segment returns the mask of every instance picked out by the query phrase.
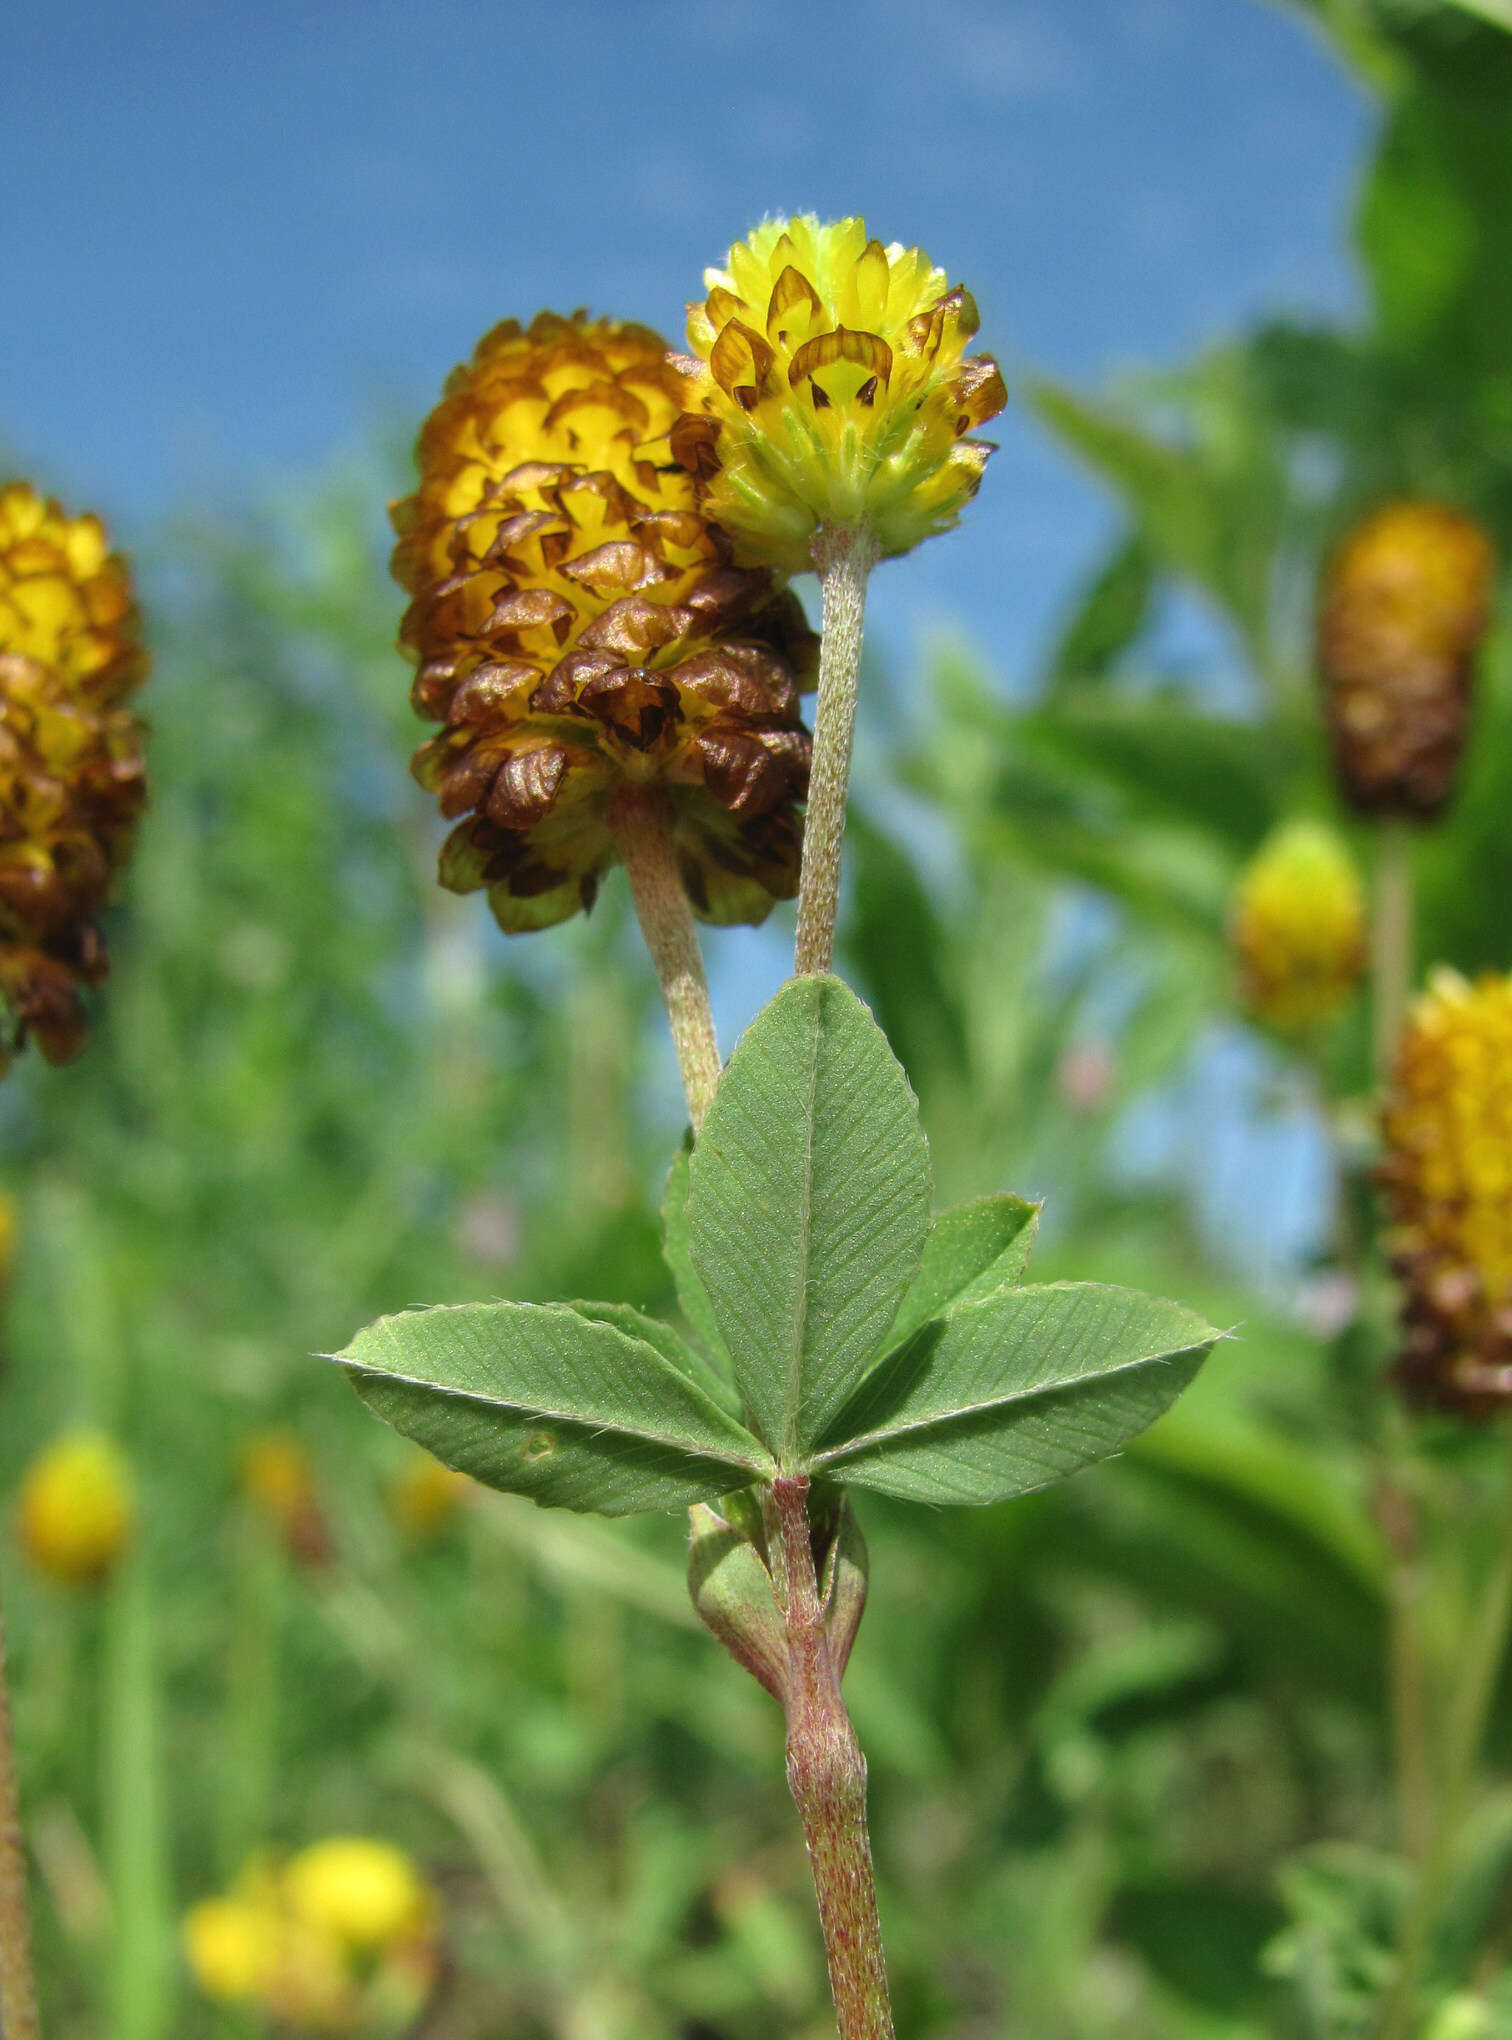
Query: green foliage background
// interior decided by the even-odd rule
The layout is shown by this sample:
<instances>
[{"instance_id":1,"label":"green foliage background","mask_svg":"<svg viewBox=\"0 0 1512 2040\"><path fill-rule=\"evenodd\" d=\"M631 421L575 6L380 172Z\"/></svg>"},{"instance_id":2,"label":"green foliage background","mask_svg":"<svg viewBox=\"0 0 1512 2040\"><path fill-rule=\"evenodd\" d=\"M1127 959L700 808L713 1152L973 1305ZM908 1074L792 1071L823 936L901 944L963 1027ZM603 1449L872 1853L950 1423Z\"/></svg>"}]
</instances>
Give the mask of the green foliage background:
<instances>
[{"instance_id":1,"label":"green foliage background","mask_svg":"<svg viewBox=\"0 0 1512 2040\"><path fill-rule=\"evenodd\" d=\"M246 2034L194 1997L176 1947L182 1908L226 1883L253 1850L341 1831L385 1833L415 1850L445 1895L450 1974L427 2034L585 2040L789 2040L830 2030L801 1844L783 1786L779 1711L697 1631L682 1582L684 1525L669 1517L606 1526L483 1495L434 1548L407 1546L383 1505L400 1448L313 1353L340 1348L358 1323L418 1301L598 1295L672 1313L655 1218L670 1147L659 1009L618 888L567 934L505 946L480 907L434 888L432 818L403 771L413 738L374 509L401 475L379 461L237 525L164 532L154 566L153 808L114 931L118 964L87 1059L65 1073L32 1066L0 1099L22 1240L6 1312L0 1493L54 1430L83 1419L118 1430L140 1471L143 1537L127 1573L101 1597L63 1598L5 1553L49 2028L61 2040ZM1381 96L1382 127L1356 221L1369 308L1347 327L1264 322L1192 361L1098 396L1043 385L1031 399L1045 425L1123 504L1124 529L1070 610L1027 711L954 655L925 675L929 710L861 794L844 956L919 1092L942 1203L1005 1188L1050 1198L1034 1274L1135 1282L1239 1328L1177 1410L1123 1459L1023 1503L939 1514L866 1498L874 1593L846 1686L872 1764L875 1838L902 2031L921 2040L1213 2040L1362 2034L1398 1893L1388 1801L1383 1547L1376 1523L1381 1297L1330 1343L1176 1182L1131 1176L1118 1131L1233 1020L1223 926L1234 875L1279 815L1332 811L1309 668L1310 598L1320 552L1355 512L1387 492L1445 493L1485 519L1512 558L1512 47L1491 4L1318 0L1306 10ZM1418 856L1420 962L1512 963L1512 672L1505 626L1489 647L1464 798ZM239 1495L239 1454L268 1425L295 1429L314 1457L334 1558L301 1568ZM1487 1785L1437 1961L1445 1984L1498 1939L1512 1790ZM1488 1447L1444 1435L1423 1461L1459 1532L1459 1592L1472 1605L1484 1546ZM1198 598L1226 628L1229 685L1160 670L1157 621L1173 589ZM1265 1050L1278 1111L1366 1090L1364 1024L1342 1028L1322 1073ZM1501 1708L1493 1751L1512 1758L1512 1707Z\"/></svg>"}]
</instances>

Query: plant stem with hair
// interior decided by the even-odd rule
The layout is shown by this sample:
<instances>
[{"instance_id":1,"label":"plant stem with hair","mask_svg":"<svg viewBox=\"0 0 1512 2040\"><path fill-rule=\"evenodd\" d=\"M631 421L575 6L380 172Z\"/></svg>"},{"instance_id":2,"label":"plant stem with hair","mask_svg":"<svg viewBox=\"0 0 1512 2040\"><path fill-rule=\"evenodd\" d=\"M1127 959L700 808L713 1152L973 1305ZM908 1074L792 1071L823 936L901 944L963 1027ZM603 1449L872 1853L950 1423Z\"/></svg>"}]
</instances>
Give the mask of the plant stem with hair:
<instances>
[{"instance_id":1,"label":"plant stem with hair","mask_svg":"<svg viewBox=\"0 0 1512 2040\"><path fill-rule=\"evenodd\" d=\"M661 985L693 1130L698 1133L718 1083L721 1067L700 943L691 905L671 845L665 798L657 792L626 789L616 797L609 814L610 827L627 871L637 916Z\"/></svg>"},{"instance_id":2,"label":"plant stem with hair","mask_svg":"<svg viewBox=\"0 0 1512 2040\"><path fill-rule=\"evenodd\" d=\"M772 1485L768 1532L774 1582L787 1640L787 1777L804 1829L824 1939L840 2040L892 2040L893 2028L866 1816L867 1767L843 1698L824 1623L813 1556L806 1477L778 1478Z\"/></svg>"},{"instance_id":3,"label":"plant stem with hair","mask_svg":"<svg viewBox=\"0 0 1512 2040\"><path fill-rule=\"evenodd\" d=\"M1379 825L1376 842L1375 894L1372 919L1372 975L1374 1072L1379 1085L1389 1074L1404 1022L1411 990L1413 962L1413 900L1410 843L1406 823L1387 820Z\"/></svg>"},{"instance_id":4,"label":"plant stem with hair","mask_svg":"<svg viewBox=\"0 0 1512 2040\"><path fill-rule=\"evenodd\" d=\"M1417 2001L1431 1954L1433 1930L1470 1802L1474 1777L1512 1630L1512 1460L1510 1456L1500 1539L1490 1575L1478 1600L1476 1621L1446 1709L1439 1801L1428 1850L1423 1860L1404 1931L1397 1976L1382 2019L1381 2040L1409 2040L1416 2029Z\"/></svg>"},{"instance_id":5,"label":"plant stem with hair","mask_svg":"<svg viewBox=\"0 0 1512 2040\"><path fill-rule=\"evenodd\" d=\"M40 2031L31 1954L26 1862L21 1827L5 1654L4 1615L0 1611L0 2028L5 2040L37 2040Z\"/></svg>"},{"instance_id":6,"label":"plant stem with hair","mask_svg":"<svg viewBox=\"0 0 1512 2040\"><path fill-rule=\"evenodd\" d=\"M823 614L819 685L813 756L805 824L794 973L828 972L832 965L852 745L858 697L867 580L878 553L866 528L822 529L814 543L814 560L821 579Z\"/></svg>"}]
</instances>

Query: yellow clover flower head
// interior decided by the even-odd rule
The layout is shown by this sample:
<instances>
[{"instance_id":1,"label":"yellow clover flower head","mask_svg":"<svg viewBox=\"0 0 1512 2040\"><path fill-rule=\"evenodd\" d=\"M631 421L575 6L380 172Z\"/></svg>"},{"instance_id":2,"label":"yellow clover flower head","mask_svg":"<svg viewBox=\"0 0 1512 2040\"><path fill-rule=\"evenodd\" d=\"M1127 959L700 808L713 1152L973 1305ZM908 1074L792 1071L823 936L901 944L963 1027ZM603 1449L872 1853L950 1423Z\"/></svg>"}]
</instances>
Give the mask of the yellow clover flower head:
<instances>
[{"instance_id":1,"label":"yellow clover flower head","mask_svg":"<svg viewBox=\"0 0 1512 2040\"><path fill-rule=\"evenodd\" d=\"M1512 977L1488 974L1471 983L1452 971L1439 970L1410 1012L1383 1117L1386 1154L1379 1170L1390 1216L1393 1265L1403 1285L1403 1349L1397 1372L1410 1398L1421 1403L1483 1416L1512 1401Z\"/></svg>"},{"instance_id":2,"label":"yellow clover flower head","mask_svg":"<svg viewBox=\"0 0 1512 2040\"><path fill-rule=\"evenodd\" d=\"M81 989L104 979L108 960L97 917L130 850L145 794L140 724L126 704L147 670L129 572L96 516L70 516L23 481L0 486L0 995L9 1017L0 1065L32 1034L50 1061L65 1062L82 1048L87 1027Z\"/></svg>"},{"instance_id":3,"label":"yellow clover flower head","mask_svg":"<svg viewBox=\"0 0 1512 2040\"><path fill-rule=\"evenodd\" d=\"M277 1957L278 1925L274 1911L242 1895L208 1899L194 1906L185 1917L182 1932L184 1951L191 1975L205 1995L221 2003L251 2005L265 1993Z\"/></svg>"},{"instance_id":4,"label":"yellow clover flower head","mask_svg":"<svg viewBox=\"0 0 1512 2040\"><path fill-rule=\"evenodd\" d=\"M195 1905L184 1920L183 1943L191 1972L206 1997L259 2011L293 2032L336 2035L408 2032L433 1992L438 1972L434 1893L405 1853L382 1841L353 1837L319 1841L283 1864L264 1854L249 1861L230 1892Z\"/></svg>"},{"instance_id":5,"label":"yellow clover flower head","mask_svg":"<svg viewBox=\"0 0 1512 2040\"><path fill-rule=\"evenodd\" d=\"M87 1588L104 1580L121 1557L129 1541L136 1513L130 1468L117 1443L105 1432L89 1430L63 1435L37 1456L23 1479L19 1507L20 1533L24 1549L41 1572L58 1584Z\"/></svg>"},{"instance_id":6,"label":"yellow clover flower head","mask_svg":"<svg viewBox=\"0 0 1512 2040\"><path fill-rule=\"evenodd\" d=\"M591 905L602 873L617 859L610 811L621 794L660 800L694 910L712 923L757 922L796 890L810 743L797 709L816 651L798 603L765 572L732 566L729 540L699 509L695 481L672 460L668 438L685 402L685 384L658 335L618 321L542 313L526 329L511 321L493 330L455 374L418 440L419 486L391 512L399 536L392 571L411 595L400 642L419 668L411 697L418 713L445 725L415 756L413 771L455 825L441 854L440 882L458 892L485 889L497 922L510 934L557 924Z\"/></svg>"},{"instance_id":7,"label":"yellow clover flower head","mask_svg":"<svg viewBox=\"0 0 1512 2040\"><path fill-rule=\"evenodd\" d=\"M1304 1035L1336 1016L1356 996L1367 955L1366 903L1360 878L1342 838L1324 823L1294 819L1277 827L1241 875L1230 922L1230 939L1237 966L1241 1005L1262 1025L1284 1035Z\"/></svg>"},{"instance_id":8,"label":"yellow clover flower head","mask_svg":"<svg viewBox=\"0 0 1512 2040\"><path fill-rule=\"evenodd\" d=\"M289 1861L283 1880L285 1897L293 1915L310 1927L322 1931L356 1953L373 1954L423 1933L432 1913L432 1896L410 1857L392 1843L367 1837L332 1837L313 1844Z\"/></svg>"},{"instance_id":9,"label":"yellow clover flower head","mask_svg":"<svg viewBox=\"0 0 1512 2040\"><path fill-rule=\"evenodd\" d=\"M1427 822L1440 814L1452 794L1468 728L1475 652L1488 622L1496 562L1490 541L1479 525L1453 506L1427 501L1400 501L1386 504L1353 528L1335 551L1325 573L1318 616L1318 650L1328 728L1341 787L1352 805L1364 814Z\"/></svg>"},{"instance_id":10,"label":"yellow clover flower head","mask_svg":"<svg viewBox=\"0 0 1512 2040\"><path fill-rule=\"evenodd\" d=\"M725 268L706 272L707 298L689 307L692 397L672 437L673 454L699 478L706 512L736 541L737 557L792 573L813 568L815 536L823 529L867 531L879 556L895 556L954 524L977 488L992 447L968 435L1003 409L1007 389L994 359L964 352L979 326L975 303L919 250L870 238L860 217L826 224L806 215L766 222L730 250Z\"/></svg>"}]
</instances>

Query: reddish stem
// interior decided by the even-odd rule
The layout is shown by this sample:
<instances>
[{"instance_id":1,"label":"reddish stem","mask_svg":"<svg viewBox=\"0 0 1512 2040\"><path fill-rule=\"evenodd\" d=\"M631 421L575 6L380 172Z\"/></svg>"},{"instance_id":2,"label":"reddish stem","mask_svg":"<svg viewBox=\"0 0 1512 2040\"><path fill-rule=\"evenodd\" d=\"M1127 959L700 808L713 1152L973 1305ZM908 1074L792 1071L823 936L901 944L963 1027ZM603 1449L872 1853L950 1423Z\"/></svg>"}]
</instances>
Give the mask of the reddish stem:
<instances>
[{"instance_id":1,"label":"reddish stem","mask_svg":"<svg viewBox=\"0 0 1512 2040\"><path fill-rule=\"evenodd\" d=\"M801 1476L773 1482L771 1556L787 1641L787 1777L807 1841L841 2040L894 2040L866 1817L866 1763L848 1715L826 1633L815 1568L807 1503L809 1480Z\"/></svg>"}]
</instances>

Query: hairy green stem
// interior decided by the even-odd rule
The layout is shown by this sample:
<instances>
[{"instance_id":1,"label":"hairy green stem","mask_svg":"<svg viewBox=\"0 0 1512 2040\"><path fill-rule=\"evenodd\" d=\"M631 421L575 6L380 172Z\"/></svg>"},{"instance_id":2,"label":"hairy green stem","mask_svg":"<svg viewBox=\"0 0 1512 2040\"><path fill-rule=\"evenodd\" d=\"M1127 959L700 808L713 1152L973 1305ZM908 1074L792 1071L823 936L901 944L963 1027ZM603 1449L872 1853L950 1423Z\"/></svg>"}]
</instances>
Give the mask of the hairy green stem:
<instances>
[{"instance_id":1,"label":"hairy green stem","mask_svg":"<svg viewBox=\"0 0 1512 2040\"><path fill-rule=\"evenodd\" d=\"M718 1083L721 1067L700 944L692 909L672 848L664 796L654 791L627 788L616 797L609 812L609 826L627 871L636 911L663 993L693 1130L698 1133Z\"/></svg>"},{"instance_id":2,"label":"hairy green stem","mask_svg":"<svg viewBox=\"0 0 1512 2040\"><path fill-rule=\"evenodd\" d=\"M0 2028L5 2040L37 2040L40 2032L31 1950L26 1864L21 1827L6 1665L3 1615L0 1611Z\"/></svg>"},{"instance_id":3,"label":"hairy green stem","mask_svg":"<svg viewBox=\"0 0 1512 2040\"><path fill-rule=\"evenodd\" d=\"M807 1503L808 1479L779 1478L773 1483L769 1543L787 1645L787 1777L804 1829L818 1905L840 2040L892 2040L893 2029L866 1817L866 1763L847 1712L825 1629L816 1576Z\"/></svg>"},{"instance_id":4,"label":"hairy green stem","mask_svg":"<svg viewBox=\"0 0 1512 2040\"><path fill-rule=\"evenodd\" d=\"M1411 990L1413 963L1413 905L1411 847L1406 823L1386 820L1377 830L1375 884L1371 936L1374 1068L1378 1086L1388 1079L1405 1018Z\"/></svg>"},{"instance_id":5,"label":"hairy green stem","mask_svg":"<svg viewBox=\"0 0 1512 2040\"><path fill-rule=\"evenodd\" d=\"M821 579L823 614L819 685L814 746L806 814L794 969L797 975L830 971L832 962L852 746L858 694L867 579L877 557L875 542L865 528L822 529L814 541L814 560Z\"/></svg>"},{"instance_id":6,"label":"hairy green stem","mask_svg":"<svg viewBox=\"0 0 1512 2040\"><path fill-rule=\"evenodd\" d=\"M1430 1767L1426 1659L1421 1630L1427 1584L1419 1537L1416 1501L1401 1473L1406 1449L1395 1440L1388 1445L1377 1494L1377 1513L1391 1557L1388 1580L1388 1640L1394 1782L1398 1839L1403 1852L1421 1864L1429 1850L1433 1824L1433 1799Z\"/></svg>"},{"instance_id":7,"label":"hairy green stem","mask_svg":"<svg viewBox=\"0 0 1512 2040\"><path fill-rule=\"evenodd\" d=\"M1437 1815L1404 1929L1400 1962L1381 2028L1381 2040L1410 2040L1416 2029L1419 1996L1431 1952L1433 1931L1455 1852L1470 1807L1475 1773L1512 1629L1512 1463L1511 1459L1497 1555L1479 1600L1476 1618L1447 1709L1443 1733L1443 1759Z\"/></svg>"}]
</instances>

